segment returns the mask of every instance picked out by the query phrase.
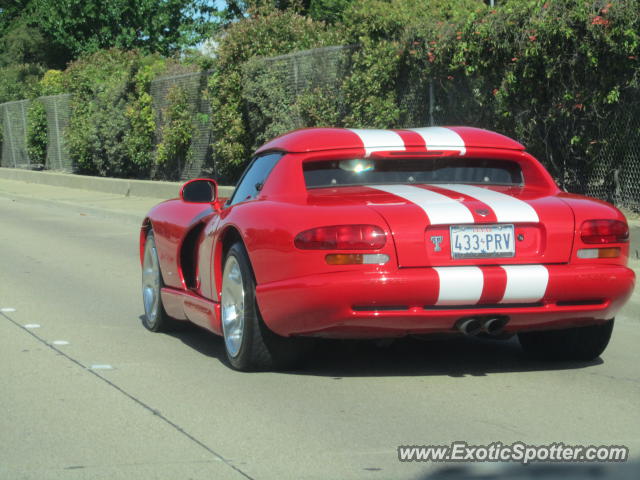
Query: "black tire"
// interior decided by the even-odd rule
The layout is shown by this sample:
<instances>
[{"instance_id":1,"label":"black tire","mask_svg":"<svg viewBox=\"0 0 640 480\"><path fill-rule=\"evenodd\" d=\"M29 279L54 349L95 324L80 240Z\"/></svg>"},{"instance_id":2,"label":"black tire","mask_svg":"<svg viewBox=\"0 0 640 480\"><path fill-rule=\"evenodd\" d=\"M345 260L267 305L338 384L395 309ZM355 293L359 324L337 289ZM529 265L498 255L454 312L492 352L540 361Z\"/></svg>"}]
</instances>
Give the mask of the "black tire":
<instances>
[{"instance_id":1,"label":"black tire","mask_svg":"<svg viewBox=\"0 0 640 480\"><path fill-rule=\"evenodd\" d=\"M614 318L604 323L581 327L576 327L567 329L518 333L518 338L521 345L526 354L533 358L544 360L563 360L586 361L593 360L601 355L608 345L614 325Z\"/></svg>"},{"instance_id":2,"label":"black tire","mask_svg":"<svg viewBox=\"0 0 640 480\"><path fill-rule=\"evenodd\" d=\"M164 332L171 331L182 328L186 322L178 321L168 316L163 305L160 291L164 284L159 264L154 234L151 228L147 234L145 246L145 252L143 260L142 273L143 307L145 312L142 321L144 327L153 332ZM157 301L157 305L149 305L147 295L153 295ZM146 271L152 266L147 263L149 261L156 263L154 272ZM148 274L147 278L144 274Z\"/></svg>"},{"instance_id":3,"label":"black tire","mask_svg":"<svg viewBox=\"0 0 640 480\"><path fill-rule=\"evenodd\" d=\"M256 302L255 289L256 284L252 268L244 245L237 241L230 248L225 256L223 264L223 279L221 301L222 322L225 345L228 360L232 367L241 371L262 371L294 368L308 349L311 343L311 339L281 337L270 330L262 319ZM224 284L228 282L242 283L243 296L241 337L237 339L229 341L230 332L238 332L234 327L238 324L225 323L225 318L236 318L237 309L233 306L240 304L234 300L233 288ZM237 279L238 269L240 274L240 280L229 280L232 278Z\"/></svg>"}]
</instances>

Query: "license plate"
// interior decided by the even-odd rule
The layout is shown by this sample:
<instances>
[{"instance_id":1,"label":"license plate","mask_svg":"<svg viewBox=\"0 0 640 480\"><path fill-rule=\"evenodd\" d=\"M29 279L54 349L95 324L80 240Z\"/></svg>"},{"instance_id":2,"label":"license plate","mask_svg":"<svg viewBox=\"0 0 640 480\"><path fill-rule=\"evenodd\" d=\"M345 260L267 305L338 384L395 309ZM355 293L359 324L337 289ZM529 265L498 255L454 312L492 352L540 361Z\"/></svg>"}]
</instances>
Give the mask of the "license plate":
<instances>
[{"instance_id":1,"label":"license plate","mask_svg":"<svg viewBox=\"0 0 640 480\"><path fill-rule=\"evenodd\" d=\"M515 254L515 246L514 225L461 225L461 226L450 226L450 236L451 254L453 259L478 258L505 257L513 257Z\"/></svg>"}]
</instances>

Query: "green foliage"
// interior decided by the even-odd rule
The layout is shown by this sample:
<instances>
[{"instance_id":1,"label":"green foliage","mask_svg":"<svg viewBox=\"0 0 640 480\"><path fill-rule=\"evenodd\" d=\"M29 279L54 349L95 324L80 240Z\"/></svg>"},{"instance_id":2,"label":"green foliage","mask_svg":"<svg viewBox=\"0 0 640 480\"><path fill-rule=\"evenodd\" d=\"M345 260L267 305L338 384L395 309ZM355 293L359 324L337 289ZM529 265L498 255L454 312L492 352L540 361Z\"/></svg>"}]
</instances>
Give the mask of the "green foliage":
<instances>
[{"instance_id":1,"label":"green foliage","mask_svg":"<svg viewBox=\"0 0 640 480\"><path fill-rule=\"evenodd\" d=\"M153 169L156 126L156 113L153 108L152 98L150 92L151 83L166 67L166 60L157 56L151 56L142 60L143 64L133 78L134 88L126 108L126 117L131 127L124 134L123 141L129 160L141 175L148 176Z\"/></svg>"},{"instance_id":2,"label":"green foliage","mask_svg":"<svg viewBox=\"0 0 640 480\"><path fill-rule=\"evenodd\" d=\"M296 112L302 124L309 126L320 127L333 127L342 125L343 107L339 94L337 96L335 90L329 87L316 87L303 91L297 98L293 108Z\"/></svg>"},{"instance_id":3,"label":"green foliage","mask_svg":"<svg viewBox=\"0 0 640 480\"><path fill-rule=\"evenodd\" d=\"M27 64L31 63L40 64L44 59L47 48L46 40L40 30L36 27L31 26L23 18L19 18L16 22L9 26L0 38L0 65L5 66L10 65Z\"/></svg>"},{"instance_id":4,"label":"green foliage","mask_svg":"<svg viewBox=\"0 0 640 480\"><path fill-rule=\"evenodd\" d=\"M198 43L208 20L208 14L212 9L206 1L188 0L112 0L107 2L100 0L31 0L32 19L36 19L39 26L46 35L68 52L68 60L83 54L92 53L104 48L137 49L146 52L158 52L166 55L178 51L181 47Z\"/></svg>"},{"instance_id":5,"label":"green foliage","mask_svg":"<svg viewBox=\"0 0 640 480\"><path fill-rule=\"evenodd\" d=\"M325 49L312 51L313 57L304 53L274 57L267 60L257 58L249 61L244 65L243 72L244 82L242 92L247 130L251 132L252 142L250 146L252 150L274 137L304 125L309 126L336 126L343 120L343 102L342 95L336 93L346 71L344 63L348 58L350 52L346 50ZM330 54L334 58L324 58L323 53ZM323 61L321 68L316 63L318 59Z\"/></svg>"},{"instance_id":6,"label":"green foliage","mask_svg":"<svg viewBox=\"0 0 640 480\"><path fill-rule=\"evenodd\" d=\"M140 175L137 166L129 160L127 145L122 141L130 127L126 106L129 96L133 89L133 78L137 70L139 59L136 52L124 52L117 50L108 50L84 57L70 65L65 75L64 82L70 92L74 93L71 104L71 118L66 133L66 141L71 158L79 173L104 176L127 177Z\"/></svg>"},{"instance_id":7,"label":"green foliage","mask_svg":"<svg viewBox=\"0 0 640 480\"><path fill-rule=\"evenodd\" d=\"M558 0L551 2L532 0L510 0L495 10L479 9L453 26L444 26L438 31L437 44L431 45L427 37L416 55L428 60L420 66L446 83L445 78L452 77L467 85L468 90L475 92L465 104L467 111L485 110L485 126L496 128L519 139L546 162L561 184L573 190L582 190L598 146L602 141L602 128L627 91L637 87L640 70L638 63L640 39L640 10L637 2L586 2L579 0ZM492 109L491 118L486 118L487 109Z\"/></svg>"},{"instance_id":8,"label":"green foliage","mask_svg":"<svg viewBox=\"0 0 640 480\"><path fill-rule=\"evenodd\" d=\"M246 114L246 129L252 139L251 144L247 146L252 150L274 137L296 128L297 118L293 113L292 104L294 97L294 93L288 84L287 71L272 73L270 68L275 65L266 65L261 60L246 63L243 75L242 99Z\"/></svg>"},{"instance_id":9,"label":"green foliage","mask_svg":"<svg viewBox=\"0 0 640 480\"><path fill-rule=\"evenodd\" d=\"M345 125L355 127L387 128L397 126L400 115L400 109L397 102L395 87L399 71L400 57L397 43L386 41L374 42L367 41L354 55L352 73L345 80L343 88L349 112L344 120Z\"/></svg>"},{"instance_id":10,"label":"green foliage","mask_svg":"<svg viewBox=\"0 0 640 480\"><path fill-rule=\"evenodd\" d=\"M34 64L21 64L19 65L12 65L0 68L0 103L25 99L33 96L34 92L37 91L37 85L39 78L42 73L42 68Z\"/></svg>"},{"instance_id":11,"label":"green foliage","mask_svg":"<svg viewBox=\"0 0 640 480\"><path fill-rule=\"evenodd\" d=\"M241 65L251 58L285 54L294 51L318 47L337 43L339 38L336 33L328 32L324 23L311 20L291 11L266 10L264 14L259 14L230 25L221 37L217 52L217 64L209 82L209 95L213 112L212 125L217 163L223 174L232 174L240 169L249 158L250 153L256 142L256 137L261 137L262 131L254 131L247 118L247 107L241 93L246 79ZM274 118L274 112L270 112L268 118Z\"/></svg>"},{"instance_id":12,"label":"green foliage","mask_svg":"<svg viewBox=\"0 0 640 480\"><path fill-rule=\"evenodd\" d=\"M188 95L184 88L174 84L169 90L167 96L168 106L163 113L164 122L161 134L161 140L157 147L156 156L156 163L168 178L174 180L179 179L183 166L189 161L190 146L194 133L194 113L190 105Z\"/></svg>"},{"instance_id":13,"label":"green foliage","mask_svg":"<svg viewBox=\"0 0 640 480\"><path fill-rule=\"evenodd\" d=\"M520 140L547 165L564 187L582 190L595 156L606 143L608 121L632 92L640 88L640 10L638 1L618 2L571 0L504 0L493 10L477 0L355 0L338 13L342 20L331 27L307 19L308 24L320 27L315 44L296 29L279 25L278 20L286 17L291 26L299 15L291 11L274 13L274 8L283 8L280 2L250 2L262 13L233 25L221 40L219 69L210 82L218 164L239 165L248 158L249 152L270 137L293 127L331 124L355 127L391 127L425 125L429 120L429 88L435 93L433 113L436 124L469 124L501 131ZM318 84L301 91L276 67L277 61L261 62L258 57L327 44L326 38L345 44L358 44L343 82L327 96L327 87ZM299 2L297 12L312 12L314 2ZM236 64L248 60L242 70ZM287 45L276 45L284 37Z\"/></svg>"},{"instance_id":14,"label":"green foliage","mask_svg":"<svg viewBox=\"0 0 640 480\"><path fill-rule=\"evenodd\" d=\"M33 100L30 105L27 112L27 151L31 164L37 164L44 165L46 162L48 137L47 128L47 117L45 108L42 102L38 100Z\"/></svg>"},{"instance_id":15,"label":"green foliage","mask_svg":"<svg viewBox=\"0 0 640 480\"><path fill-rule=\"evenodd\" d=\"M300 126L397 127L426 125L429 121L429 90L434 92L433 116L436 124L468 124L494 129L515 137L540 157L565 187L580 190L600 149L606 147L609 124L640 85L640 1L572 0L502 0L494 10L477 0L229 0L219 18L227 24L210 43L215 59L183 48L196 40L217 10L204 0L131 1L17 0L0 4L0 102L68 92L74 94L67 144L75 163L81 172L102 175L177 178L179 168L189 161L189 148L198 122L211 123L218 173L230 178L237 174L255 148L270 138ZM197 117L184 89L175 86L169 93L167 109L154 112L150 82L159 76L211 69L207 92L212 114ZM352 45L339 64L298 62L294 68L289 58L264 59L331 45ZM133 51L101 50L76 60L63 72L46 69L56 48L66 54L56 55L58 61L114 44ZM43 139L36 134L37 112L33 105L33 149ZM180 60L160 56L181 49ZM160 132L155 124L158 117L166 119Z\"/></svg>"},{"instance_id":16,"label":"green foliage","mask_svg":"<svg viewBox=\"0 0 640 480\"><path fill-rule=\"evenodd\" d=\"M467 17L482 4L475 0L356 0L351 2L343 14L344 27L351 43L370 40L376 41L380 40L409 42L420 36L427 36L446 22L456 22Z\"/></svg>"},{"instance_id":17,"label":"green foliage","mask_svg":"<svg viewBox=\"0 0 640 480\"><path fill-rule=\"evenodd\" d=\"M56 68L63 66L66 62L60 59L60 51L56 44L43 32L37 19L33 17L31 7L31 0L0 0L0 67L15 65L36 64L41 66L48 65Z\"/></svg>"},{"instance_id":18,"label":"green foliage","mask_svg":"<svg viewBox=\"0 0 640 480\"><path fill-rule=\"evenodd\" d=\"M344 13L347 8L352 3L351 0L312 0L309 2L308 13L313 19L326 22L331 24L335 24L341 21Z\"/></svg>"},{"instance_id":19,"label":"green foliage","mask_svg":"<svg viewBox=\"0 0 640 480\"><path fill-rule=\"evenodd\" d=\"M47 70L44 74L39 83L38 90L38 95L43 96L59 95L66 92L66 87L64 81L64 72L57 70Z\"/></svg>"},{"instance_id":20,"label":"green foliage","mask_svg":"<svg viewBox=\"0 0 640 480\"><path fill-rule=\"evenodd\" d=\"M67 64L82 55L109 48L134 49L149 53L173 54L202 41L221 20L216 4L209 0L11 0L0 1L0 67L12 65L35 64L45 68L63 69Z\"/></svg>"}]
</instances>

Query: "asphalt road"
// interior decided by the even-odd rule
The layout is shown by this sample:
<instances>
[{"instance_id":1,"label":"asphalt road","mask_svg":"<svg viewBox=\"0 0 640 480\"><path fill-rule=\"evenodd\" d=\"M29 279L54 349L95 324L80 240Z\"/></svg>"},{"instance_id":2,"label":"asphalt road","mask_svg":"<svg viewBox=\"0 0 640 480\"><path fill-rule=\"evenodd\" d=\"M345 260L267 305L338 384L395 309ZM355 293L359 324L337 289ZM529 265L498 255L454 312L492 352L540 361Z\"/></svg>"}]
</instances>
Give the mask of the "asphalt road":
<instances>
[{"instance_id":1,"label":"asphalt road","mask_svg":"<svg viewBox=\"0 0 640 480\"><path fill-rule=\"evenodd\" d=\"M227 367L221 339L194 327L171 335L148 333L142 326L136 225L64 208L0 198L0 479L9 479L301 479L416 479L437 466L397 461L397 446L411 444L446 444L460 439L474 444L504 442L628 445L634 460L640 459L640 295L636 295L618 318L611 345L601 359L590 364L533 362L523 357L517 343L478 340L404 341L385 349L362 343L324 342L304 371L281 373L238 373Z\"/></svg>"}]
</instances>

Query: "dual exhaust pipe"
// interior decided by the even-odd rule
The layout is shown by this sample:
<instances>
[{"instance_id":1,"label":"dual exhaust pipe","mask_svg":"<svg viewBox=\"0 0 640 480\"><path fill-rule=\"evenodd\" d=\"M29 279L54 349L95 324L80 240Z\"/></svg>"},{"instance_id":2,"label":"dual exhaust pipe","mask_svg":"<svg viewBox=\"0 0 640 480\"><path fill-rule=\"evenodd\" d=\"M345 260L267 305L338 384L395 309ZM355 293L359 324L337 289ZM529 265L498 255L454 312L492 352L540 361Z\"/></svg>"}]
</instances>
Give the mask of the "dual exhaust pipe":
<instances>
[{"instance_id":1,"label":"dual exhaust pipe","mask_svg":"<svg viewBox=\"0 0 640 480\"><path fill-rule=\"evenodd\" d=\"M474 336L483 333L493 336L500 335L504 330L504 328L508 322L508 317L502 316L492 316L490 317L475 317L463 318L457 321L454 328L467 336Z\"/></svg>"}]
</instances>

